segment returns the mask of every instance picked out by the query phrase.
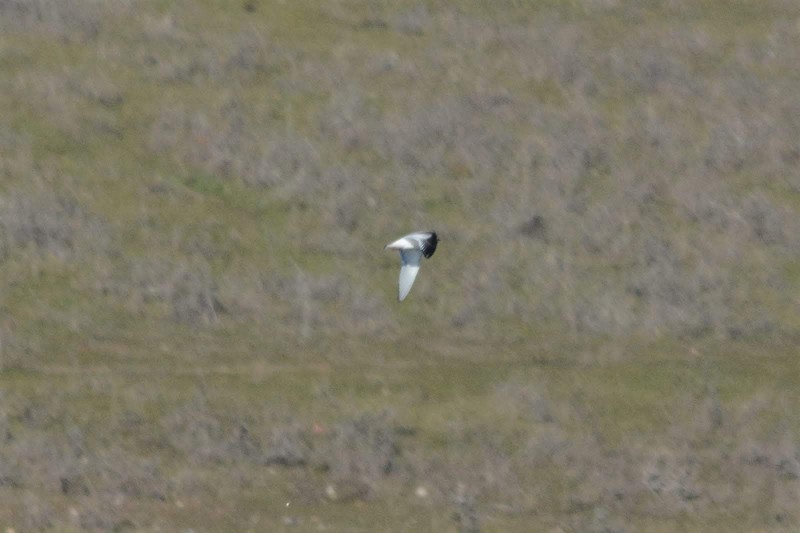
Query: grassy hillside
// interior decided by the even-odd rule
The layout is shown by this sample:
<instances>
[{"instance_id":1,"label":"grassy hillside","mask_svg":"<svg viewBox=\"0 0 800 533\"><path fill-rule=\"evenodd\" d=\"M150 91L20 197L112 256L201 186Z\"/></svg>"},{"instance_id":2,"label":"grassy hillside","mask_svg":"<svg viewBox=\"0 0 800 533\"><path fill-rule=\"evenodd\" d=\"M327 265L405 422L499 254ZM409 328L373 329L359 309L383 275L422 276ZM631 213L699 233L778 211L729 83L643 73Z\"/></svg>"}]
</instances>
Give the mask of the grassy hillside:
<instances>
[{"instance_id":1,"label":"grassy hillside","mask_svg":"<svg viewBox=\"0 0 800 533\"><path fill-rule=\"evenodd\" d=\"M800 8L788 1L629 2L609 0L519 2L203 0L181 1L0 0L0 477L0 526L10 530L375 531L792 531L800 527L800 124ZM402 305L396 302L398 257L381 249L387 242L415 229L434 229L443 240Z\"/></svg>"}]
</instances>

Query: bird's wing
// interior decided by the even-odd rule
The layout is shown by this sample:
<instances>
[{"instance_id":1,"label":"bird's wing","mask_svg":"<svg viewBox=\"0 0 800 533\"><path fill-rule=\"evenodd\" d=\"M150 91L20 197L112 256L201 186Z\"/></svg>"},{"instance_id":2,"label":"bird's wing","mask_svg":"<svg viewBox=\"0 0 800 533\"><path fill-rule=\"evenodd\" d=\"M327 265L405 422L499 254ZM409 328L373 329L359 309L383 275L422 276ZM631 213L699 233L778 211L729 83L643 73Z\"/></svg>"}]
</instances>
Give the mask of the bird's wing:
<instances>
[{"instance_id":1,"label":"bird's wing","mask_svg":"<svg viewBox=\"0 0 800 533\"><path fill-rule=\"evenodd\" d=\"M417 250L401 250L400 252L402 263L399 279L399 290L398 297L399 301L403 301L408 294L414 282L420 267L420 261L423 254Z\"/></svg>"},{"instance_id":2,"label":"bird's wing","mask_svg":"<svg viewBox=\"0 0 800 533\"><path fill-rule=\"evenodd\" d=\"M438 239L435 232L415 232L405 236L402 240L410 243L412 247L421 250L426 258L428 258L432 256L436 249Z\"/></svg>"}]
</instances>

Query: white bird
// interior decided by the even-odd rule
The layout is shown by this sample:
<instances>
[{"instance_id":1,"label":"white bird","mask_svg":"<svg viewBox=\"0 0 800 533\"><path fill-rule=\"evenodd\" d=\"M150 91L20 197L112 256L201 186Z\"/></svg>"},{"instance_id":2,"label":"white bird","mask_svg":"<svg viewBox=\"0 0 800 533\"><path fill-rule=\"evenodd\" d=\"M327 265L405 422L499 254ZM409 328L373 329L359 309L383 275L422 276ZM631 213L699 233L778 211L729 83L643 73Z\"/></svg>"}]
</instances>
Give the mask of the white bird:
<instances>
[{"instance_id":1,"label":"white bird","mask_svg":"<svg viewBox=\"0 0 800 533\"><path fill-rule=\"evenodd\" d=\"M399 285L398 300L403 301L408 294L414 282L419 270L422 256L429 258L434 254L438 242L438 238L435 232L429 232L422 231L409 234L387 245L384 249L394 249L400 252L402 264L399 279Z\"/></svg>"}]
</instances>

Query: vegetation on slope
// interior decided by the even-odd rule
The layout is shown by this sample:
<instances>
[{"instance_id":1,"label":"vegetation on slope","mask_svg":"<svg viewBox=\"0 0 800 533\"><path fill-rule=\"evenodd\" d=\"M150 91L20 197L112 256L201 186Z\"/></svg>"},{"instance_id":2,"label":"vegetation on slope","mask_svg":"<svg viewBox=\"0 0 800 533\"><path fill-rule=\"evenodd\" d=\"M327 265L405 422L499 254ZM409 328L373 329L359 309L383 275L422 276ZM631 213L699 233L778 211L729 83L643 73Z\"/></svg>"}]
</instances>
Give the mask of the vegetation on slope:
<instances>
[{"instance_id":1,"label":"vegetation on slope","mask_svg":"<svg viewBox=\"0 0 800 533\"><path fill-rule=\"evenodd\" d=\"M800 180L799 11L790 1L629 3L614 0L518 2L359 1L129 2L13 0L0 3L0 435L0 524L19 529L300 529L633 531L795 529L800 521L800 436L796 342L800 325ZM397 257L381 250L386 242L413 229L435 229L443 240L404 304L396 304Z\"/></svg>"}]
</instances>

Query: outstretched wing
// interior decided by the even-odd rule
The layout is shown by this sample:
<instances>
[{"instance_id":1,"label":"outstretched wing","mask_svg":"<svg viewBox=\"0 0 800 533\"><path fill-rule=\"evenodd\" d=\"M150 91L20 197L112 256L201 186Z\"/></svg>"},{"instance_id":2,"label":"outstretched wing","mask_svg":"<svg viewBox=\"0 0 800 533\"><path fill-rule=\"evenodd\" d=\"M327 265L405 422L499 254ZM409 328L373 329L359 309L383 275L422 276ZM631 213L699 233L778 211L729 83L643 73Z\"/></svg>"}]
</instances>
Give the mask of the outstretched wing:
<instances>
[{"instance_id":1,"label":"outstretched wing","mask_svg":"<svg viewBox=\"0 0 800 533\"><path fill-rule=\"evenodd\" d=\"M414 282L420 267L420 261L423 254L418 250L400 250L402 265L399 278L399 290L398 297L399 301L403 301L408 294Z\"/></svg>"},{"instance_id":2,"label":"outstretched wing","mask_svg":"<svg viewBox=\"0 0 800 533\"><path fill-rule=\"evenodd\" d=\"M438 241L438 235L434 232L414 232L402 238L413 243L415 247L421 250L425 258L429 258L433 255L436 249Z\"/></svg>"}]
</instances>

